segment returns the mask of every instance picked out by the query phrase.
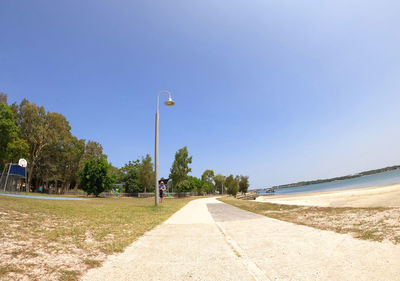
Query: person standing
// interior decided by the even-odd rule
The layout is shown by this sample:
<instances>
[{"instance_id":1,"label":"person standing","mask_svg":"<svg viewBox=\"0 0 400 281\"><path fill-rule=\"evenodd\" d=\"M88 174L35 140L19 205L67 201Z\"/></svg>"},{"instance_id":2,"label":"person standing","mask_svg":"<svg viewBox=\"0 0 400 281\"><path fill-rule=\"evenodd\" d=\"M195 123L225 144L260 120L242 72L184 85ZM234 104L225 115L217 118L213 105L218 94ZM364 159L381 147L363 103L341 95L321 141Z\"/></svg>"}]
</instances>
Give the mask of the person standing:
<instances>
[{"instance_id":1,"label":"person standing","mask_svg":"<svg viewBox=\"0 0 400 281\"><path fill-rule=\"evenodd\" d=\"M161 199L161 203L163 203L164 198L166 189L166 187L163 181L161 181L159 187L159 194Z\"/></svg>"}]
</instances>

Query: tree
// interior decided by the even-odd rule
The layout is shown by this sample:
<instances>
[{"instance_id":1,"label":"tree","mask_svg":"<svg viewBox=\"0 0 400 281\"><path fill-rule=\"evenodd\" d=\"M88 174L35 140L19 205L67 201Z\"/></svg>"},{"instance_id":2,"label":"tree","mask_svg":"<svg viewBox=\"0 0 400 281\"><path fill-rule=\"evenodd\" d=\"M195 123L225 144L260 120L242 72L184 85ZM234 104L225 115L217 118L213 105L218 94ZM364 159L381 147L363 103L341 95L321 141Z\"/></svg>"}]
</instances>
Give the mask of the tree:
<instances>
[{"instance_id":1,"label":"tree","mask_svg":"<svg viewBox=\"0 0 400 281\"><path fill-rule=\"evenodd\" d=\"M150 190L154 191L155 172L154 172L152 160L151 156L147 153L146 156L142 158L139 170L138 181L140 186L141 186L145 193L146 193L148 189L150 192Z\"/></svg>"},{"instance_id":2,"label":"tree","mask_svg":"<svg viewBox=\"0 0 400 281\"><path fill-rule=\"evenodd\" d=\"M79 178L76 173L83 168L83 164L88 160L93 158L98 159L102 157L106 158L107 156L103 154L103 147L98 143L93 141L89 141L85 144L85 140L80 140L73 136L71 132L71 127L67 119L61 114L54 112L46 112L43 106L38 106L25 99L18 105L14 103L10 106L7 105L7 96L0 93L0 137L0 168L7 161L17 162L19 158L28 158L28 166L27 171L28 175L27 182L28 187L31 187L33 183L38 187L38 185L54 183L57 188L61 187L63 192L68 191L71 184L75 183L77 189L79 182ZM27 188L28 193L31 188Z\"/></svg>"},{"instance_id":3,"label":"tree","mask_svg":"<svg viewBox=\"0 0 400 281\"><path fill-rule=\"evenodd\" d=\"M140 170L140 162L141 161L137 160L135 161L131 161L123 167L120 169L122 173L122 174L120 179L122 184L123 182L125 192L130 193L136 193L143 192L143 190L139 183L139 179L138 181Z\"/></svg>"},{"instance_id":4,"label":"tree","mask_svg":"<svg viewBox=\"0 0 400 281\"><path fill-rule=\"evenodd\" d=\"M110 173L111 164L109 164L105 158L103 157L97 159L91 159L85 162L82 171L79 172L80 181L80 185L82 189L88 193L88 195L93 194L97 196L101 193L107 190L110 190L114 182L114 178Z\"/></svg>"},{"instance_id":5,"label":"tree","mask_svg":"<svg viewBox=\"0 0 400 281\"><path fill-rule=\"evenodd\" d=\"M206 184L200 179L196 177L189 177L189 183L191 192L192 191L197 190L195 191L199 194L203 194L204 190L205 190L205 186Z\"/></svg>"},{"instance_id":6,"label":"tree","mask_svg":"<svg viewBox=\"0 0 400 281\"><path fill-rule=\"evenodd\" d=\"M236 178L232 175L230 175L226 178L225 183L225 184L227 188L227 193L233 195L234 197L237 193L239 189L239 182L237 178L236 176Z\"/></svg>"},{"instance_id":7,"label":"tree","mask_svg":"<svg viewBox=\"0 0 400 281\"><path fill-rule=\"evenodd\" d=\"M23 140L18 138L13 141L8 143L6 153L8 162L17 163L19 159L24 158L29 158L29 147L25 140Z\"/></svg>"},{"instance_id":8,"label":"tree","mask_svg":"<svg viewBox=\"0 0 400 281\"><path fill-rule=\"evenodd\" d=\"M240 176L239 185L239 191L242 193L247 193L248 189L250 185L249 184L249 177L247 176Z\"/></svg>"},{"instance_id":9,"label":"tree","mask_svg":"<svg viewBox=\"0 0 400 281\"><path fill-rule=\"evenodd\" d=\"M7 95L1 92L0 93L0 104L7 104Z\"/></svg>"},{"instance_id":10,"label":"tree","mask_svg":"<svg viewBox=\"0 0 400 281\"><path fill-rule=\"evenodd\" d=\"M210 194L216 193L215 192L215 186L213 182L214 174L214 172L215 171L207 169L209 170L205 170L202 175L202 181L207 184L205 186L205 191Z\"/></svg>"},{"instance_id":11,"label":"tree","mask_svg":"<svg viewBox=\"0 0 400 281\"><path fill-rule=\"evenodd\" d=\"M14 113L11 108L5 103L0 103L0 162L0 171L2 171L5 164L9 162L16 163L21 158L28 158L29 154L29 147L27 143L23 140L19 138L19 130L15 122ZM1 99L1 93L0 96Z\"/></svg>"},{"instance_id":12,"label":"tree","mask_svg":"<svg viewBox=\"0 0 400 281\"><path fill-rule=\"evenodd\" d=\"M214 171L209 169L208 169L204 171L201 178L203 182L208 182L212 183L214 176Z\"/></svg>"},{"instance_id":13,"label":"tree","mask_svg":"<svg viewBox=\"0 0 400 281\"><path fill-rule=\"evenodd\" d=\"M124 174L122 173L121 169L118 168L112 165L111 166L110 170L111 174L115 177L115 182L118 183L122 183L122 178Z\"/></svg>"},{"instance_id":14,"label":"tree","mask_svg":"<svg viewBox=\"0 0 400 281\"><path fill-rule=\"evenodd\" d=\"M7 161L7 157L9 146L9 144L17 140L18 138L18 128L14 121L14 115L10 107L6 104L0 103L0 137L1 135L0 142L0 167L2 172L6 159Z\"/></svg>"},{"instance_id":15,"label":"tree","mask_svg":"<svg viewBox=\"0 0 400 281\"><path fill-rule=\"evenodd\" d=\"M97 159L103 157L106 159L107 159L107 155L103 154L103 148L101 144L95 141L93 141L89 140L85 145L85 149L84 154L82 159L82 163L86 162L86 160L94 158Z\"/></svg>"},{"instance_id":16,"label":"tree","mask_svg":"<svg viewBox=\"0 0 400 281\"><path fill-rule=\"evenodd\" d=\"M37 188L45 182L49 185L49 182L54 182L58 193L68 192L72 181L76 180L76 174L79 169L79 162L82 155L83 154L84 144L83 140L79 140L70 133L71 128L66 118L62 115L58 113L52 113L50 112L45 115L47 125L47 129L45 142L45 146L41 151L32 172L32 182L34 182Z\"/></svg>"},{"instance_id":17,"label":"tree","mask_svg":"<svg viewBox=\"0 0 400 281\"><path fill-rule=\"evenodd\" d=\"M83 165L87 160L92 159L99 159L99 158L103 157L107 160L107 155L103 154L103 148L101 144L95 141L90 141L85 142L85 140L79 140L80 146L79 144L80 150L80 157L78 165L78 171L80 171L83 167ZM75 177L75 187L73 188L77 189L80 183L79 177L78 176L76 172ZM83 149L82 147L83 144Z\"/></svg>"},{"instance_id":18,"label":"tree","mask_svg":"<svg viewBox=\"0 0 400 281\"><path fill-rule=\"evenodd\" d=\"M44 107L40 107L35 105L24 99L19 106L19 110L17 116L17 122L20 132L20 136L28 143L29 147L29 158L27 172L28 170L27 188L27 192L29 192L31 182L34 169L35 169L38 161L43 151L49 143L49 121L46 113Z\"/></svg>"},{"instance_id":19,"label":"tree","mask_svg":"<svg viewBox=\"0 0 400 281\"><path fill-rule=\"evenodd\" d=\"M215 189L216 188L220 193L220 194L224 194L225 192L225 185L224 187L225 181L225 176L221 174L218 174L214 176Z\"/></svg>"},{"instance_id":20,"label":"tree","mask_svg":"<svg viewBox=\"0 0 400 281\"><path fill-rule=\"evenodd\" d=\"M192 191L192 185L191 187L189 180L187 179L183 179L185 180L182 180L176 184L175 185L175 191L180 192L188 192Z\"/></svg>"},{"instance_id":21,"label":"tree","mask_svg":"<svg viewBox=\"0 0 400 281\"><path fill-rule=\"evenodd\" d=\"M70 188L72 182L75 181L75 186L77 183L77 175L81 167L80 165L80 161L84 152L85 145L84 140L80 140L72 135L65 139L64 147L62 148L62 152L59 165L59 169L62 173L60 178L63 182L63 193L68 192Z\"/></svg>"},{"instance_id":22,"label":"tree","mask_svg":"<svg viewBox=\"0 0 400 281\"><path fill-rule=\"evenodd\" d=\"M170 174L169 176L172 180L173 186L176 187L183 181L187 180L188 175L191 171L191 169L188 165L192 163L192 156L189 157L189 155L187 147L185 146L177 151L175 155L175 159L170 170ZM186 182L185 184L181 185L183 187L187 188Z\"/></svg>"},{"instance_id":23,"label":"tree","mask_svg":"<svg viewBox=\"0 0 400 281\"><path fill-rule=\"evenodd\" d=\"M48 126L47 135L47 145L39 159L39 166L45 164L46 169L51 169L53 181L55 180L57 189L59 186L59 181L61 190L56 191L64 193L69 190L70 184L78 170L79 159L80 155L78 147L79 143L77 138L72 136L70 131L71 127L66 117L61 114L53 112L47 112L46 117ZM37 179L36 184L37 187L43 179Z\"/></svg>"}]
</instances>

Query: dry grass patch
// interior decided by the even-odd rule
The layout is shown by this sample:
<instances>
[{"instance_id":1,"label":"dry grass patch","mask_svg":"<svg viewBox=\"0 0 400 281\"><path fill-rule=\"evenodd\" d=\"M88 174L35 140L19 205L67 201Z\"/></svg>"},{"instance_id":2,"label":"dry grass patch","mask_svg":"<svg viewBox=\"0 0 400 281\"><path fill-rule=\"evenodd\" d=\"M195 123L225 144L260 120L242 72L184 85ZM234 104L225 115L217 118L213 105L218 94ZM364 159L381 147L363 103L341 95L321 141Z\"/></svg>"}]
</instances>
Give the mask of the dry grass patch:
<instances>
[{"instance_id":1,"label":"dry grass patch","mask_svg":"<svg viewBox=\"0 0 400 281\"><path fill-rule=\"evenodd\" d=\"M320 229L334 231L340 233L348 233L353 235L353 237L366 240L381 241L385 240L396 244L400 244L400 208L358 208L342 207L338 208L328 207L313 207L288 205L251 201L240 200L230 197L219 198L223 202L227 203L245 210L260 214L265 216L298 224L309 226Z\"/></svg>"},{"instance_id":2,"label":"dry grass patch","mask_svg":"<svg viewBox=\"0 0 400 281\"><path fill-rule=\"evenodd\" d=\"M102 261L110 254L121 251L139 237L165 220L193 198L175 199L168 199L156 209L154 205L154 198L141 199L137 198L94 198L88 201L66 201L19 198L0 196L0 257L0 280L77 280L86 271L91 268L100 266Z\"/></svg>"},{"instance_id":3,"label":"dry grass patch","mask_svg":"<svg viewBox=\"0 0 400 281\"><path fill-rule=\"evenodd\" d=\"M22 273L23 271L23 270L13 265L9 264L4 264L6 265L0 265L0 279L9 273Z\"/></svg>"}]
</instances>

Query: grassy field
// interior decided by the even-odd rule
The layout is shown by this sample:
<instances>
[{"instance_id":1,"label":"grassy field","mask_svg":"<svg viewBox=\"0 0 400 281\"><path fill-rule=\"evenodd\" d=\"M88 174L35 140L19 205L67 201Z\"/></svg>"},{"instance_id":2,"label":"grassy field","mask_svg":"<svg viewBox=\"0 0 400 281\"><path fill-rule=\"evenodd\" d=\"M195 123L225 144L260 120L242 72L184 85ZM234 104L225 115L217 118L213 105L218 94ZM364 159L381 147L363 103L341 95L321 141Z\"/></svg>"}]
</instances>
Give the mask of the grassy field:
<instances>
[{"instance_id":1,"label":"grassy field","mask_svg":"<svg viewBox=\"0 0 400 281\"><path fill-rule=\"evenodd\" d=\"M396 244L400 244L400 208L343 208L321 207L311 207L277 204L253 201L240 200L230 197L218 198L223 202L230 204L239 208L269 217L302 225L305 225L324 230L334 231L340 233L347 233L351 234L356 238L368 240L381 241L385 240Z\"/></svg>"},{"instance_id":2,"label":"grassy field","mask_svg":"<svg viewBox=\"0 0 400 281\"><path fill-rule=\"evenodd\" d=\"M193 198L175 199L167 199L158 209L154 205L154 198L141 199L137 198L93 198L87 201L66 201L20 198L0 196L0 280L78 280L80 275L90 268L99 266L107 255L121 251L139 237L165 220L191 200Z\"/></svg>"}]
</instances>

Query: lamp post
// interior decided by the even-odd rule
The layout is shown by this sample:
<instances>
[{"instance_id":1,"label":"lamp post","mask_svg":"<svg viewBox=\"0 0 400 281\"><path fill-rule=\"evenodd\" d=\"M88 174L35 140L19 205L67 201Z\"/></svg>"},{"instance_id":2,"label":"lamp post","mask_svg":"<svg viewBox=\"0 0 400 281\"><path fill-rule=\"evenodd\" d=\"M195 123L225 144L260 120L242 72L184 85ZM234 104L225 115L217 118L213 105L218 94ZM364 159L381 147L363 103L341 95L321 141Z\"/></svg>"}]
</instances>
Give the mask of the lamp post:
<instances>
[{"instance_id":1,"label":"lamp post","mask_svg":"<svg viewBox=\"0 0 400 281\"><path fill-rule=\"evenodd\" d=\"M159 93L157 97L156 121L155 128L155 205L158 206L159 202L159 188L158 179L159 175L158 168L158 161L159 141L159 99L161 94L168 94L168 99L164 104L167 106L172 106L176 103L172 100L170 92L164 90Z\"/></svg>"}]
</instances>

